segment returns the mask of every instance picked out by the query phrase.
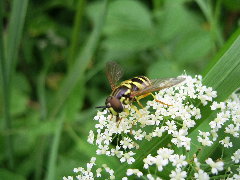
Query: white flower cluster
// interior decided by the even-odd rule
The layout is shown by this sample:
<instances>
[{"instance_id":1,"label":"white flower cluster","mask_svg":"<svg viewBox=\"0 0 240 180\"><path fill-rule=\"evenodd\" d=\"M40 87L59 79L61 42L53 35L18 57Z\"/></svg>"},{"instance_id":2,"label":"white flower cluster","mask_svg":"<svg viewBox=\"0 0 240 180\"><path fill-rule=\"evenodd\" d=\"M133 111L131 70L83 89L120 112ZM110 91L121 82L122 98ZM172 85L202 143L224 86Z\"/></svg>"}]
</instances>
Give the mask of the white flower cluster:
<instances>
[{"instance_id":1,"label":"white flower cluster","mask_svg":"<svg viewBox=\"0 0 240 180\"><path fill-rule=\"evenodd\" d=\"M140 178L153 180L156 179L160 180L159 174L164 171L164 168L171 167L171 171L169 171L169 179L176 180L192 177L199 180L212 178L218 179L219 172L224 171L230 171L229 175L223 176L230 180L235 180L240 176L236 171L236 166L240 161L240 149L235 148L234 152L232 156L228 156L225 164L223 151L219 154L218 160L214 161L209 156L205 159L198 160L195 145L199 149L218 143L223 148L233 148L240 133L240 104L239 97L234 96L225 102L216 102L212 100L218 95L213 89L203 85L201 76L195 76L195 78L188 76L183 76L186 80L179 85L166 89L161 90L154 95L156 99L172 106L165 105L153 100L148 101L146 105L143 109L137 109L135 106L127 105L123 108L128 109L128 111L120 113L120 121L116 123L116 117L112 115L106 110L98 112L94 119L98 123L95 125L96 131L89 131L88 142L97 146L96 155L116 156L121 163L133 164L135 161L135 155L140 147L141 141L150 141L154 139L159 139L159 141L168 135L167 148L163 147L158 150L155 157L150 154L145 154L145 158L143 157L144 168L148 173L139 169L127 169L126 174L122 179L126 180L130 176L136 176ZM195 127L201 117L201 111L200 107L210 104L206 107L211 111L216 112L211 122L207 125L209 130L197 130L194 137L188 131ZM86 176L93 177L89 170L81 170L82 177ZM95 177L99 177L101 171L97 170ZM156 170L152 173L152 166L156 166ZM110 177L115 177L111 172ZM224 134L219 135L219 131ZM194 149L192 153L187 153ZM181 149L180 152L175 150ZM232 168L233 171L227 170ZM90 164L88 168L91 169Z\"/></svg>"},{"instance_id":2,"label":"white flower cluster","mask_svg":"<svg viewBox=\"0 0 240 180\"><path fill-rule=\"evenodd\" d=\"M158 171L163 171L164 166L168 165L169 162L173 163L172 164L172 166L176 167L175 171L172 171L171 175L169 176L171 177L173 176L186 177L186 172L180 170L183 168L188 164L186 160L185 162L186 156L183 155L173 154L174 152L173 150L166 148L160 148L157 152L158 155L154 157L150 154L143 160L144 164L144 168L148 168L151 166L156 165Z\"/></svg>"},{"instance_id":3,"label":"white flower cluster","mask_svg":"<svg viewBox=\"0 0 240 180\"><path fill-rule=\"evenodd\" d=\"M213 102L213 103L211 107L212 110L220 110L220 111L215 119L209 123L210 127L212 128L211 133L215 135L215 138L213 138L213 141L217 139L217 132L222 128L226 129L225 130L224 132L230 136L223 137L225 138L219 141L225 148L233 147L233 143L231 141L231 137L233 138L237 138L239 137L240 127L240 104L239 100L237 101L236 102L236 97L231 97L225 102L219 102L221 103Z\"/></svg>"},{"instance_id":4,"label":"white flower cluster","mask_svg":"<svg viewBox=\"0 0 240 180\"><path fill-rule=\"evenodd\" d=\"M156 165L158 171L163 171L163 167L168 165L168 163L172 163L172 166L175 167L175 170L172 170L170 176L169 174L169 179L174 180L187 178L187 173L184 169L187 165L191 165L186 160L186 156L184 155L173 154L174 152L173 150L166 148L160 148L157 152L157 156L153 157L154 156L149 155L143 160L144 162L144 168L148 168L151 166ZM210 158L206 159L206 164L210 166L212 174L218 174L218 172L223 170L223 165L225 164L221 161L215 162ZM209 175L200 168L200 163L199 163L197 158L195 156L194 161L196 167L196 171L197 171L194 175L196 179L202 179L206 180L209 179Z\"/></svg>"},{"instance_id":5,"label":"white flower cluster","mask_svg":"<svg viewBox=\"0 0 240 180\"><path fill-rule=\"evenodd\" d=\"M188 130L196 125L195 121L201 118L200 109L191 104L189 100L200 100L205 105L215 97L216 97L216 92L212 90L213 89L202 85L201 80L201 76L197 76L193 78L189 76L185 76L186 80L181 84L177 86L162 90L155 95L157 99L173 106L167 106L154 100L148 101L146 107L137 111L136 108L132 108L129 106L124 107L130 109L129 115L126 112L120 113L121 121L116 123L115 117L109 114L107 110L100 112L100 110L94 118L99 123L95 125L97 132L96 138L91 130L89 134L88 142L92 144L95 137L95 144L98 146L97 155L104 154L108 156L117 156L121 162L126 162L131 165L135 161L133 155L134 155L133 150L139 147L137 141L147 140L149 141L153 138L157 137L159 138L166 132L172 136L171 142L178 147L183 147L187 150L190 150L190 144L191 140L188 136ZM121 134L125 137L120 138L116 148L110 148L110 145L114 139L119 137ZM149 126L153 127L152 133L144 131L144 127ZM134 130L135 127L140 127L141 129ZM132 138L127 137L129 133Z\"/></svg>"},{"instance_id":6,"label":"white flower cluster","mask_svg":"<svg viewBox=\"0 0 240 180\"><path fill-rule=\"evenodd\" d=\"M87 168L86 170L83 168L82 167L74 168L73 172L79 174L75 176L77 180L94 180L96 178L100 178L102 177L102 173L101 175L103 168L109 175L109 179L115 179L114 173L113 169L110 168L105 164L102 165L102 168L97 168L94 172L93 167L95 165L96 159L95 157L92 157L89 163L87 163ZM63 180L73 180L74 178L73 176L69 176L67 177L63 177Z\"/></svg>"}]
</instances>

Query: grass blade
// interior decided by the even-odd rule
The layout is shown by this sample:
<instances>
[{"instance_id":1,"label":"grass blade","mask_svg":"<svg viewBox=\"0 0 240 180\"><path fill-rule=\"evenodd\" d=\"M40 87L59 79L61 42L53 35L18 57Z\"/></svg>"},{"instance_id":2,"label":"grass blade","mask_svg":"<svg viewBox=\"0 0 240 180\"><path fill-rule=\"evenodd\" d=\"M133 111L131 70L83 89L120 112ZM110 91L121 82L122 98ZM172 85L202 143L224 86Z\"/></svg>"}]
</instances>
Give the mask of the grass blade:
<instances>
[{"instance_id":1,"label":"grass blade","mask_svg":"<svg viewBox=\"0 0 240 180\"><path fill-rule=\"evenodd\" d=\"M240 53L239 49L240 45L240 31L238 31L238 35L236 39L231 46L225 53L218 61L214 66L207 74L203 80L203 83L207 85L208 86L213 87L218 93L217 100L219 101L223 101L227 99L240 85L239 76L240 78Z\"/></svg>"},{"instance_id":2,"label":"grass blade","mask_svg":"<svg viewBox=\"0 0 240 180\"><path fill-rule=\"evenodd\" d=\"M25 19L26 12L27 10L28 0L18 1L19 0L14 0L12 4L12 8L10 16L9 29L8 27L7 45L8 46L4 47L3 38L2 13L3 15L3 3L1 0L1 7L0 18L1 22L0 29L0 52L1 70L3 85L2 84L3 92L3 102L4 110L3 114L4 120L4 126L5 132L9 132L11 128L11 114L10 105L11 93L10 95L11 89L11 83L10 85L12 73L15 68L14 62L16 58L22 34L22 31ZM5 148L7 156L8 161L8 165L11 169L14 167L13 148L12 136L7 134L5 138Z\"/></svg>"},{"instance_id":3,"label":"grass blade","mask_svg":"<svg viewBox=\"0 0 240 180\"><path fill-rule=\"evenodd\" d=\"M56 179L55 176L56 167L56 163L58 152L59 145L60 139L61 134L64 120L65 117L60 117L59 122L58 120L56 127L57 125L56 130L54 134L54 137L51 149L50 155L50 159L48 163L48 170L46 178L46 180L49 180Z\"/></svg>"},{"instance_id":4,"label":"grass blade","mask_svg":"<svg viewBox=\"0 0 240 180\"><path fill-rule=\"evenodd\" d=\"M14 0L10 18L9 29L7 40L6 53L6 70L8 81L10 81L12 72L15 68L15 61L20 43L23 28L25 20L26 12L27 10L28 0L24 0L20 1L18 0Z\"/></svg>"},{"instance_id":5,"label":"grass blade","mask_svg":"<svg viewBox=\"0 0 240 180\"><path fill-rule=\"evenodd\" d=\"M74 61L76 54L78 46L79 37L81 24L82 24L82 18L84 11L85 4L85 0L79 0L78 3L76 11L76 13L75 17L73 30L71 39L71 43L69 51L69 55L68 59L69 67L69 69L74 62Z\"/></svg>"},{"instance_id":6,"label":"grass blade","mask_svg":"<svg viewBox=\"0 0 240 180\"><path fill-rule=\"evenodd\" d=\"M2 85L1 83L2 88L3 98L3 126L6 132L7 131L9 130L11 126L9 106L9 101L10 103L9 96L8 83L7 79L6 70L6 63L4 51L3 34L3 23L2 25L3 19L3 1L0 1L0 44L0 53L1 79ZM13 154L13 148L12 141L12 137L8 135L6 135L5 138L5 148L8 164L7 164L10 169L12 169L14 165Z\"/></svg>"}]
</instances>

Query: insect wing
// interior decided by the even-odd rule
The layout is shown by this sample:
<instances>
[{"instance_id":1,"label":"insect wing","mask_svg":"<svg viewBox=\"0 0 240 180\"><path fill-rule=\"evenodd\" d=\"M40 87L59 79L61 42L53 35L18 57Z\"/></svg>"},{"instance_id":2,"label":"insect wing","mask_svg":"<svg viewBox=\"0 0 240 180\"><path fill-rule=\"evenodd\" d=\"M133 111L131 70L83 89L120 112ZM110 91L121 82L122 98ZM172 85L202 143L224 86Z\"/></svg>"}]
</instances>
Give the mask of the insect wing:
<instances>
[{"instance_id":1,"label":"insect wing","mask_svg":"<svg viewBox=\"0 0 240 180\"><path fill-rule=\"evenodd\" d=\"M149 81L151 81L151 85L141 90L132 92L131 95L131 97L139 96L145 94L150 93L155 91L159 91L159 90L171 87L180 83L184 81L185 79L186 78L178 77L177 78L173 78L159 79L154 79Z\"/></svg>"},{"instance_id":2,"label":"insect wing","mask_svg":"<svg viewBox=\"0 0 240 180\"><path fill-rule=\"evenodd\" d=\"M106 75L110 84L112 90L114 90L116 88L116 84L118 81L123 75L123 70L120 65L115 62L111 61L109 61L106 65Z\"/></svg>"}]
</instances>

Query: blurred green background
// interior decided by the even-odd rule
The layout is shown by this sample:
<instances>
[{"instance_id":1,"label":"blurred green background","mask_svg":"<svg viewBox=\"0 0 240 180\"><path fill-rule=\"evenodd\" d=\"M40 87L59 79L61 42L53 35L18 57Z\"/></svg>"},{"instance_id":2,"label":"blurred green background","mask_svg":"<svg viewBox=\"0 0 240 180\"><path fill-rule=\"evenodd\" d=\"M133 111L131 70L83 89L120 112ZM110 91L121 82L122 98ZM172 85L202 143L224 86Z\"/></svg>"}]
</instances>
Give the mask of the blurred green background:
<instances>
[{"instance_id":1,"label":"blurred green background","mask_svg":"<svg viewBox=\"0 0 240 180\"><path fill-rule=\"evenodd\" d=\"M95 128L93 118L97 111L94 107L104 104L106 97L110 94L111 90L106 78L104 69L107 61L115 61L122 65L125 72L123 80L139 75L145 75L151 78L173 77L186 73L191 75L200 74L204 75L214 65L214 58L226 42L239 27L240 7L240 0L178 0L174 1L170 0L110 0L49 0L21 0L1 0L0 55L1 60L0 97L0 152L0 179L60 179L64 176L71 175L74 167L84 166L95 153L95 147L86 142L89 130ZM109 164L116 167L120 164L114 158ZM101 162L106 163L104 157L100 157Z\"/></svg>"}]
</instances>

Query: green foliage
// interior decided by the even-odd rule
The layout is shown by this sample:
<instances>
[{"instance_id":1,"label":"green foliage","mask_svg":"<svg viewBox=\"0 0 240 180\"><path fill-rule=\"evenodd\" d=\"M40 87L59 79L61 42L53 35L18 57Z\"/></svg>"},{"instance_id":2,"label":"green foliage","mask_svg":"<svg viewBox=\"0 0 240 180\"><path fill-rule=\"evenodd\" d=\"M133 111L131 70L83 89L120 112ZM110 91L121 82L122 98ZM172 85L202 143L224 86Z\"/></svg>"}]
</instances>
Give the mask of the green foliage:
<instances>
[{"instance_id":1,"label":"green foliage","mask_svg":"<svg viewBox=\"0 0 240 180\"><path fill-rule=\"evenodd\" d=\"M93 128L95 123L92 119L96 113L95 106L103 104L106 97L111 91L105 76L104 69L106 62L110 60L118 61L125 69L124 79L137 75L146 75L152 78L171 77L183 74L185 69L187 74L200 74L205 71L204 83L218 91L219 102L225 99L240 85L238 79L240 73L239 66L239 54L240 39L236 21L229 22L227 18L234 18L235 11L239 10L239 5L233 1L222 1L222 3L211 4L206 1L189 1L185 0L177 1L165 0L161 1L136 1L132 0L96 1L67 1L63 0L41 1L16 0L12 1L1 1L0 6L0 88L0 130L0 179L60 179L64 176L69 175L74 167L84 166L95 153L95 147L86 143L89 130ZM161 141L148 143L143 146L146 151L139 154L136 163L136 167L141 167L141 161L147 153L153 152L160 146L167 144L168 136ZM121 165L117 159L102 157L98 159L103 165L107 161L110 167L115 168ZM211 116L206 108L205 117L206 121L202 123L193 131L192 135L207 122ZM224 43L224 38L228 39L232 36L231 42ZM116 173L122 175L125 166ZM225 12L220 12L221 8L226 8ZM210 151L216 150L217 146Z\"/></svg>"}]
</instances>

